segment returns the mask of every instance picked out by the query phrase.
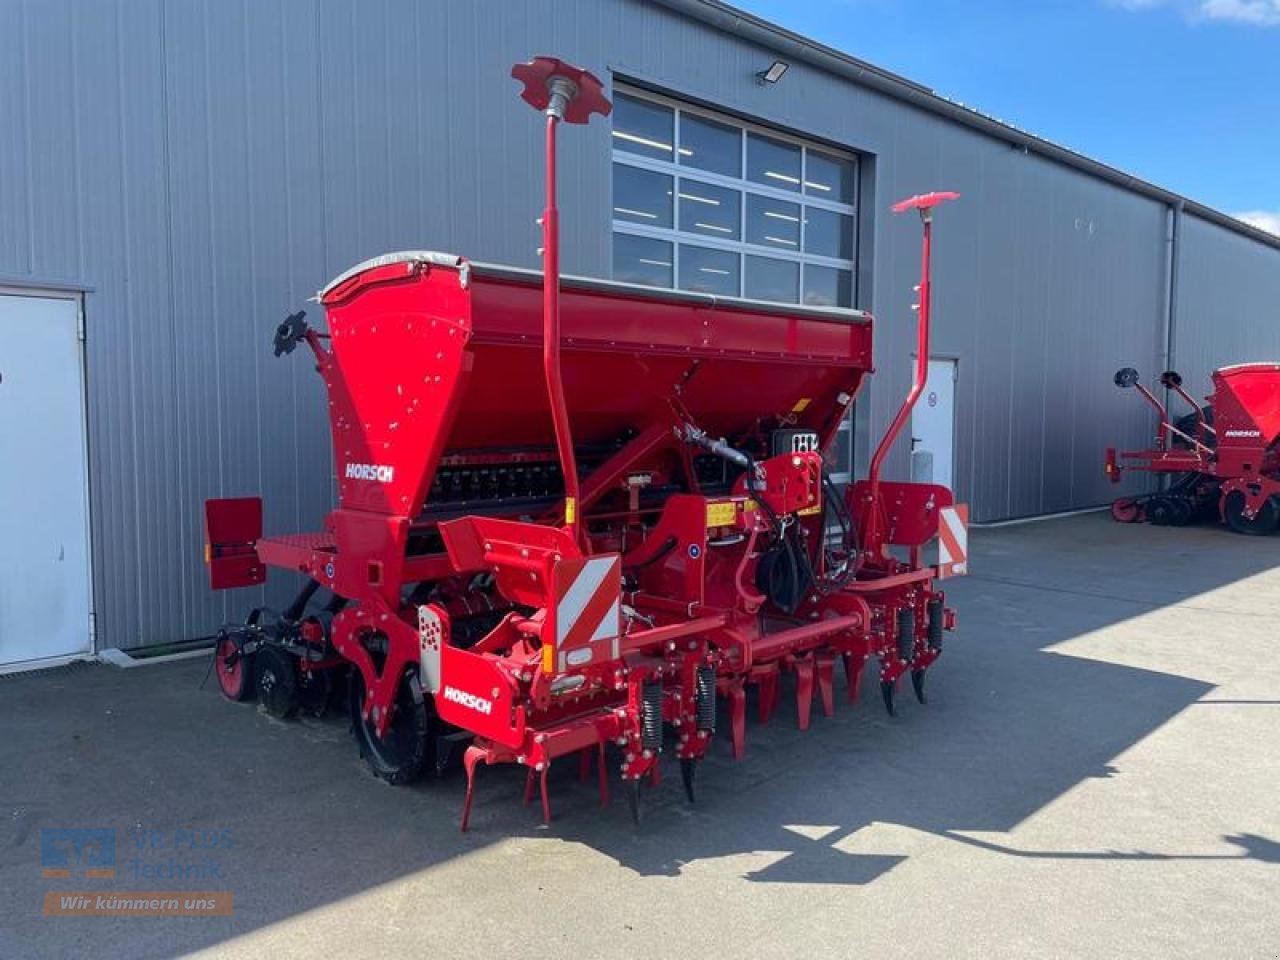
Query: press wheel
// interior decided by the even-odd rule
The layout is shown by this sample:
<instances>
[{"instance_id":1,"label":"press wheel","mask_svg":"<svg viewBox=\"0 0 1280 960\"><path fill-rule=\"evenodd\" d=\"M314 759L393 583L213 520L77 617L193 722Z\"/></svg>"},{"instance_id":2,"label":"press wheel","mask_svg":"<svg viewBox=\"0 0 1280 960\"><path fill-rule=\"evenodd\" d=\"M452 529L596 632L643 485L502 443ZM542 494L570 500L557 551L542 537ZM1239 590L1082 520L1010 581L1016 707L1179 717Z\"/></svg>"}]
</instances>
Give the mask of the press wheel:
<instances>
[{"instance_id":1,"label":"press wheel","mask_svg":"<svg viewBox=\"0 0 1280 960\"><path fill-rule=\"evenodd\" d=\"M410 784L424 769L435 764L437 719L413 674L406 674L399 685L393 705L391 719L384 735L379 738L372 718L366 720L362 715L367 691L360 669L352 669L349 684L352 727L363 757L374 775L394 785Z\"/></svg>"},{"instance_id":2,"label":"press wheel","mask_svg":"<svg viewBox=\"0 0 1280 960\"><path fill-rule=\"evenodd\" d=\"M271 644L264 644L256 653L254 659L254 680L258 695L259 703L266 712L277 719L289 719L297 713L300 705L297 668L294 656Z\"/></svg>"},{"instance_id":3,"label":"press wheel","mask_svg":"<svg viewBox=\"0 0 1280 960\"><path fill-rule=\"evenodd\" d=\"M1227 495L1224 505L1224 511L1226 522L1231 529L1239 533L1258 536L1272 533L1280 522L1280 509L1275 498L1267 499L1252 518L1246 517L1244 511L1246 501L1244 494L1239 491L1233 491Z\"/></svg>"}]
</instances>

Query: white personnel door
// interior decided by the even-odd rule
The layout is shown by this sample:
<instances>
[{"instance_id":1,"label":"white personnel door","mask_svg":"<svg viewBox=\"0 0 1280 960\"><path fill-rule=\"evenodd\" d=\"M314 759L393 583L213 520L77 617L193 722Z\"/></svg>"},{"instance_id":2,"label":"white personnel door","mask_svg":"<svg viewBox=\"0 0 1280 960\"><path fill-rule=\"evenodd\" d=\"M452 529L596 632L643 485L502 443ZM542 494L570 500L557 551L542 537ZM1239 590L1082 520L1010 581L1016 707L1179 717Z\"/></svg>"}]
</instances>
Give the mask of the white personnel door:
<instances>
[{"instance_id":1,"label":"white personnel door","mask_svg":"<svg viewBox=\"0 0 1280 960\"><path fill-rule=\"evenodd\" d=\"M0 294L0 667L90 652L90 584L85 427L78 299Z\"/></svg>"},{"instance_id":2,"label":"white personnel door","mask_svg":"<svg viewBox=\"0 0 1280 960\"><path fill-rule=\"evenodd\" d=\"M928 378L923 392L912 412L912 481L929 482L953 489L954 435L954 402L957 368L954 359L930 359L928 366Z\"/></svg>"}]
</instances>

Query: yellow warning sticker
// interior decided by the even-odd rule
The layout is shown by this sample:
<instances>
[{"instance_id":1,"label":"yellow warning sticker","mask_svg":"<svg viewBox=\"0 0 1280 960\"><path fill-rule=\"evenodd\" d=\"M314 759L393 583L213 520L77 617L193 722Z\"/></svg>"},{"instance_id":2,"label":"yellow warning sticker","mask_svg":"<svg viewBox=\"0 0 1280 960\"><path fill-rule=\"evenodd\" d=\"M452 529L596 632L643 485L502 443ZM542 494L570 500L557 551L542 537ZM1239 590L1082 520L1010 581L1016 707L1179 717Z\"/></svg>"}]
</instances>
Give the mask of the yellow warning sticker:
<instances>
[{"instance_id":1,"label":"yellow warning sticker","mask_svg":"<svg viewBox=\"0 0 1280 960\"><path fill-rule=\"evenodd\" d=\"M708 501L706 508L706 526L710 528L734 525L736 520L736 507L733 501Z\"/></svg>"},{"instance_id":2,"label":"yellow warning sticker","mask_svg":"<svg viewBox=\"0 0 1280 960\"><path fill-rule=\"evenodd\" d=\"M575 522L576 512L576 499L568 496L565 500L565 506L564 511L566 524L571 524Z\"/></svg>"},{"instance_id":3,"label":"yellow warning sticker","mask_svg":"<svg viewBox=\"0 0 1280 960\"><path fill-rule=\"evenodd\" d=\"M811 404L811 398L803 397L796 402L791 411L794 414L802 413Z\"/></svg>"}]
</instances>

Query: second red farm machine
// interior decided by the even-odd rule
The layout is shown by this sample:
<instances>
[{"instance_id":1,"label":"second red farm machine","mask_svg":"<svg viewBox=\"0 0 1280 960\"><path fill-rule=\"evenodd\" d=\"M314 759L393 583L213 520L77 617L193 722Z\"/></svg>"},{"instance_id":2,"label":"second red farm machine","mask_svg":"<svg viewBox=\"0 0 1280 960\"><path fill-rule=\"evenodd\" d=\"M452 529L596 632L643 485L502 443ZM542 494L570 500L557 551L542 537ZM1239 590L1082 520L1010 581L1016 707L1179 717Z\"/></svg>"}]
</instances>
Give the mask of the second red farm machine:
<instances>
[{"instance_id":1,"label":"second red farm machine","mask_svg":"<svg viewBox=\"0 0 1280 960\"><path fill-rule=\"evenodd\" d=\"M1275 532L1280 519L1280 363L1248 363L1221 368L1212 374L1214 390L1202 405L1184 388L1182 377L1173 370L1161 375L1160 384L1190 407L1190 412L1173 421L1165 404L1141 382L1138 371L1125 367L1115 374L1116 386L1136 389L1159 417L1154 448L1134 451L1107 450L1105 469L1112 482L1119 482L1124 472L1139 471L1154 474L1166 480L1156 492L1115 500L1111 515L1120 522L1146 521L1159 525L1184 525L1200 517L1216 516L1237 532L1259 535Z\"/></svg>"},{"instance_id":2,"label":"second red farm machine","mask_svg":"<svg viewBox=\"0 0 1280 960\"><path fill-rule=\"evenodd\" d=\"M925 677L955 620L937 580L966 572L966 513L944 486L881 480L882 465L924 385L928 361L930 244L934 208L956 194L915 196L894 209L919 213L924 229L916 371L910 392L871 459L868 478L838 491L823 460L872 366L872 317L856 311L748 301L559 276L554 162L556 126L610 112L600 84L591 74L549 57L515 67L526 100L545 116L548 165L542 272L495 267L429 251L388 254L350 269L321 290L327 334L294 315L276 331L277 354L306 345L327 390L339 501L319 532L263 537L260 498L213 500L205 506L210 572L215 589L262 583L270 566L304 575L302 595L281 614L260 610L220 634L214 662L222 692L286 715L345 682L356 739L374 774L398 784L444 762L449 744L464 746L466 829L479 764L515 763L528 769L526 801L540 784L544 818L550 816L546 771L561 757L597 767L604 800L615 763L637 819L641 779L656 778L660 754L673 749L692 801L696 765L711 745L719 699L726 701L733 754L744 753L747 688L756 688L762 720L774 711L783 675L794 675L798 725L807 728L815 694L828 715L834 708L833 671L842 664L853 701L865 666L876 660L884 703L892 715L899 680L908 675L922 703Z\"/></svg>"}]
</instances>

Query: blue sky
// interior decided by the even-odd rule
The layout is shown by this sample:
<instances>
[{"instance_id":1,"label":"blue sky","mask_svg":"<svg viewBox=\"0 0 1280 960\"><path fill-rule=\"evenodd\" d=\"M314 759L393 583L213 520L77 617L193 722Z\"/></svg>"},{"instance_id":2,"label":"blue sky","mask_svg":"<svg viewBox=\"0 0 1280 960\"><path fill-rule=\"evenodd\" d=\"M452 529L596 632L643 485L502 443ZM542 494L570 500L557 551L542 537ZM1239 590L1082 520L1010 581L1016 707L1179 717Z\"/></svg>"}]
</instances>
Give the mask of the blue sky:
<instances>
[{"instance_id":1,"label":"blue sky","mask_svg":"<svg viewBox=\"0 0 1280 960\"><path fill-rule=\"evenodd\" d=\"M978 3L955 0L729 0L758 15L930 87L944 95L1153 182L1280 233L1280 0L988 0Z\"/></svg>"}]
</instances>

